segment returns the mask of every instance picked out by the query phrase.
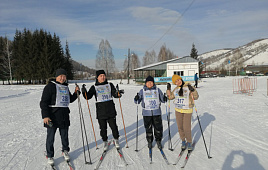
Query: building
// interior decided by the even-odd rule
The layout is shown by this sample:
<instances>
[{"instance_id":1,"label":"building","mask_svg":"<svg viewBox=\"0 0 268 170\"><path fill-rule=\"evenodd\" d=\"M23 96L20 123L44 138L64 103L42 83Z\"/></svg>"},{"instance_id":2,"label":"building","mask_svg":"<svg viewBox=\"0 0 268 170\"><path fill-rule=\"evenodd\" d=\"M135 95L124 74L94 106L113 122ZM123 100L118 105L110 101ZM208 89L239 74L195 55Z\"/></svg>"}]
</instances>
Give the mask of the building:
<instances>
[{"instance_id":1,"label":"building","mask_svg":"<svg viewBox=\"0 0 268 170\"><path fill-rule=\"evenodd\" d=\"M199 61L189 56L184 56L186 57L177 58L152 64L138 68L134 69L135 75L135 81L138 82L144 82L146 78L146 77L150 75L154 77L156 83L167 82L171 82L172 80L172 76L175 74L180 75L184 81L194 81L194 77L195 73L199 73Z\"/></svg>"}]
</instances>

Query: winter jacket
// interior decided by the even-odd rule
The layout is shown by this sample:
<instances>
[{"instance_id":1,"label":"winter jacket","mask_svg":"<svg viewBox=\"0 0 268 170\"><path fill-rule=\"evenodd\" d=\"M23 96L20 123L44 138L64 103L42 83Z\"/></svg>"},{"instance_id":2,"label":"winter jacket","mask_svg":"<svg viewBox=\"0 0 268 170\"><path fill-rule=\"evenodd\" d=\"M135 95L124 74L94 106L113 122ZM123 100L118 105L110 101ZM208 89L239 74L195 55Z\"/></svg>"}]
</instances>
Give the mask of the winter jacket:
<instances>
[{"instance_id":1,"label":"winter jacket","mask_svg":"<svg viewBox=\"0 0 268 170\"><path fill-rule=\"evenodd\" d=\"M66 128L69 126L70 126L69 114L70 112L69 107L50 107L51 105L55 105L56 101L56 93L57 95L56 88L56 84L55 84L50 81L45 87L43 91L40 103L41 112L42 116L43 119L47 117L49 117L52 121L54 127L65 128ZM77 94L75 93L71 94L69 91L70 99L70 103L74 102L77 98ZM68 84L66 83L61 84L63 85L68 86ZM56 80L51 80L54 81L56 83L60 84L59 82L56 82ZM44 125L45 127L49 127L45 124Z\"/></svg>"},{"instance_id":2,"label":"winter jacket","mask_svg":"<svg viewBox=\"0 0 268 170\"><path fill-rule=\"evenodd\" d=\"M194 102L191 95L193 95L194 100L197 100L199 97L198 93L194 87L192 86L194 89L194 90L192 93L190 90L189 103L189 108L193 108L194 106ZM183 113L192 113L192 109L181 109L175 108L176 111ZM176 86L170 94L169 100L173 100L175 97L174 92L177 88L179 90L180 88L178 85L177 87ZM192 85L191 84L187 82L182 86L184 87L188 87L188 85ZM167 91L168 93L168 90Z\"/></svg>"},{"instance_id":3,"label":"winter jacket","mask_svg":"<svg viewBox=\"0 0 268 170\"><path fill-rule=\"evenodd\" d=\"M155 84L154 84L152 88L150 89L145 85L144 85L143 89L140 90L138 94L139 94L139 100L137 101L134 100L134 101L136 104L138 103L139 105L141 101L141 105L143 109L142 110L142 115L145 116L150 116L161 115L161 102L164 103L165 103L164 100L164 96L162 92L159 88L157 88ZM155 90L156 88L158 89L159 99L159 108L155 110L146 110L144 109L145 107L144 101L143 90L147 91L148 90Z\"/></svg>"},{"instance_id":4,"label":"winter jacket","mask_svg":"<svg viewBox=\"0 0 268 170\"><path fill-rule=\"evenodd\" d=\"M96 102L96 114L97 119L106 119L114 117L117 115L114 102L112 101L114 100L110 100L108 101L102 102ZM96 92L95 85L96 86L102 85L109 84L111 88L111 96L113 96L115 98L119 98L118 93L115 87L112 83L108 83L106 78L105 82L101 83L98 82L96 78L96 82L94 87L94 85L93 84L89 90L86 94L87 96L83 93L84 98L88 100L91 99L95 94L95 97L96 101L97 101L97 97Z\"/></svg>"}]
</instances>

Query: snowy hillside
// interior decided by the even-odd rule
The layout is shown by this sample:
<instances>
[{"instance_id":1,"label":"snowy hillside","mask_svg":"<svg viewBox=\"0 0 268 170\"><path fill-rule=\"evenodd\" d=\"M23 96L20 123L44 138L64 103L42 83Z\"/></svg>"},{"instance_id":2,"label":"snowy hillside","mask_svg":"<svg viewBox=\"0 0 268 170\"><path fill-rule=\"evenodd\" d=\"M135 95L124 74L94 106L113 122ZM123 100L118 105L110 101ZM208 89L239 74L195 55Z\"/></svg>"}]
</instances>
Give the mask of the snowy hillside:
<instances>
[{"instance_id":1,"label":"snowy hillside","mask_svg":"<svg viewBox=\"0 0 268 170\"><path fill-rule=\"evenodd\" d=\"M240 94L233 94L232 81L235 77L203 79L198 90L200 96L196 103L197 111L199 115L209 153L214 158L208 159L195 112L193 113L192 126L192 133L193 139L196 143L195 149L192 154L185 169L212 170L228 170L232 169L255 170L261 170L268 169L268 135L267 131L268 127L268 114L267 77L258 77L257 90L252 96ZM33 170L48 169L44 155L45 147L46 130L43 126L39 105L41 95L44 85L0 85L0 144L1 148L0 155L0 170ZM117 121L120 133L120 145L125 158L129 165L125 167L121 159L112 145L99 169L108 170L124 169L131 170L174 170L180 168L186 155L184 154L182 160L175 166L166 164L157 148L153 147L153 164L149 164L147 143L145 137L145 133L141 111L141 107L134 104L133 99L135 95L143 86L132 84L127 85L124 79L124 85L119 85L120 89L124 89L125 93L121 100L127 135L127 139L129 148L127 147L118 98L114 99L117 111ZM96 150L95 142L86 101L82 98L81 99L89 142L89 146L91 158L93 164L89 165L85 164L81 136L79 115L77 101L70 105L71 114L70 139L70 154L74 168L78 170L94 169L101 155L103 144L99 134L98 122L95 118L95 100L89 100L90 107L96 134L98 146L101 149ZM171 129L172 143L174 151L168 150L168 135L166 113L166 106L162 105L162 115L164 130L164 134L162 143L164 147L164 151L170 163L174 163L179 152L181 140L179 138L177 127L174 114L174 106L171 102ZM57 131L55 145L55 161L57 169L68 169L61 154L60 136ZM136 124L137 106L138 108L138 147L139 151L135 153L136 145ZM157 86L163 91L167 90L165 85ZM72 92L75 86L72 82L69 87ZM108 130L109 139L112 139L111 130ZM94 83L92 82L86 82L88 88ZM111 81L116 85L120 80ZM84 83L79 82L79 87Z\"/></svg>"},{"instance_id":2,"label":"snowy hillside","mask_svg":"<svg viewBox=\"0 0 268 170\"><path fill-rule=\"evenodd\" d=\"M227 69L228 61L229 59L231 63L231 66L234 62L238 62L239 64L240 65L245 67L247 65L268 65L268 39L261 39L249 43L240 47L233 49L217 50L199 55L199 59L206 65L207 70L213 70L221 68ZM239 58L239 62L235 57L242 55Z\"/></svg>"}]
</instances>

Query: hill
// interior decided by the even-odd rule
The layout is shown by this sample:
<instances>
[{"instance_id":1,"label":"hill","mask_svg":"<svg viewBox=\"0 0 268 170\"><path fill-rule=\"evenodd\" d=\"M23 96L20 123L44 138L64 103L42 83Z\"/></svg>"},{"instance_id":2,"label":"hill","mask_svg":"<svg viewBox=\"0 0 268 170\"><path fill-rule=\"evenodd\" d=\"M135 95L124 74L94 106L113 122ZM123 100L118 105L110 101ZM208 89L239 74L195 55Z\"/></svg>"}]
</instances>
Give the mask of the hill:
<instances>
[{"instance_id":1,"label":"hill","mask_svg":"<svg viewBox=\"0 0 268 170\"><path fill-rule=\"evenodd\" d=\"M268 39L258 39L247 44L236 48L234 49L221 49L212 51L199 55L198 59L204 63L207 71L212 70L226 70L230 68L234 68L238 69L246 67L248 65L268 65Z\"/></svg>"}]
</instances>

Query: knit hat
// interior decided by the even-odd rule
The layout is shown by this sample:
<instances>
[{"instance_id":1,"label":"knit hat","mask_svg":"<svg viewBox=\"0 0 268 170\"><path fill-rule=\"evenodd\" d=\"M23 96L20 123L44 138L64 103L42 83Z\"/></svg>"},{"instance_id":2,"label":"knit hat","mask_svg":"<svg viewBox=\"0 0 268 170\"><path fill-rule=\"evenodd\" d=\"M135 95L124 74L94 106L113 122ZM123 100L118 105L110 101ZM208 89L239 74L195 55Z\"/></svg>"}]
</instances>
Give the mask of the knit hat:
<instances>
[{"instance_id":1,"label":"knit hat","mask_svg":"<svg viewBox=\"0 0 268 170\"><path fill-rule=\"evenodd\" d=\"M178 74L177 76L176 74L172 76L172 81L174 85L175 83L175 81L179 79L183 80L182 79Z\"/></svg>"},{"instance_id":2,"label":"knit hat","mask_svg":"<svg viewBox=\"0 0 268 170\"><path fill-rule=\"evenodd\" d=\"M64 69L60 68L61 69L57 69L56 72L55 77L57 77L61 75L63 75L67 76L67 73Z\"/></svg>"},{"instance_id":3,"label":"knit hat","mask_svg":"<svg viewBox=\"0 0 268 170\"><path fill-rule=\"evenodd\" d=\"M154 78L153 77L149 75L146 79L145 82L146 84L148 81L152 81L154 84Z\"/></svg>"},{"instance_id":4,"label":"knit hat","mask_svg":"<svg viewBox=\"0 0 268 170\"><path fill-rule=\"evenodd\" d=\"M96 73L96 77L97 79L100 74L105 74L106 75L105 71L103 70L97 70Z\"/></svg>"}]
</instances>

